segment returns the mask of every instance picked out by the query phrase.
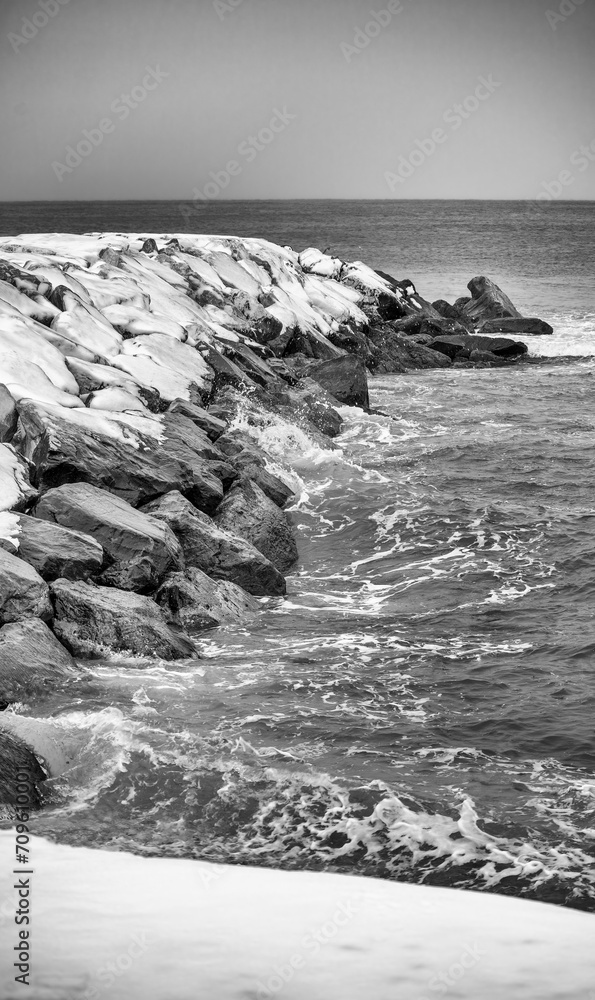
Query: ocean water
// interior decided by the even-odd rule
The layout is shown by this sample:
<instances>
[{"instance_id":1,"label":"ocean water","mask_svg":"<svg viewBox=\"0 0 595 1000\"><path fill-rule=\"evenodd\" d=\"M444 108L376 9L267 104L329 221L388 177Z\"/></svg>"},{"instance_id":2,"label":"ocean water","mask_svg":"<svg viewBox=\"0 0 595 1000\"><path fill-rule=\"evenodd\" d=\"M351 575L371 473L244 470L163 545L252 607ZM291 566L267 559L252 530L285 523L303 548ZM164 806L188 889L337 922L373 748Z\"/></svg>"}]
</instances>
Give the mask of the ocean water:
<instances>
[{"instance_id":1,"label":"ocean water","mask_svg":"<svg viewBox=\"0 0 595 1000\"><path fill-rule=\"evenodd\" d=\"M65 842L130 850L152 856L197 857L243 864L347 872L516 895L595 910L595 451L595 320L593 206L557 203L538 218L520 203L327 203L206 204L195 230L264 236L299 249L314 244L412 279L426 297L457 297L474 274L485 273L501 284L523 311L553 321L555 337L533 339L530 352L544 362L504 369L421 372L371 379L372 403L384 416L344 407L345 430L334 446L322 447L280 419L239 414L238 421L268 453L270 467L294 482L297 494L291 513L297 529L301 561L288 579L288 599L263 601L263 615L250 625L201 633L199 659L181 665L120 658L96 663L75 686L18 710L51 721L76 756L76 766L52 784L51 801L31 828ZM185 231L171 203L11 207L2 214L4 230L15 233L51 230Z\"/></svg>"}]
</instances>

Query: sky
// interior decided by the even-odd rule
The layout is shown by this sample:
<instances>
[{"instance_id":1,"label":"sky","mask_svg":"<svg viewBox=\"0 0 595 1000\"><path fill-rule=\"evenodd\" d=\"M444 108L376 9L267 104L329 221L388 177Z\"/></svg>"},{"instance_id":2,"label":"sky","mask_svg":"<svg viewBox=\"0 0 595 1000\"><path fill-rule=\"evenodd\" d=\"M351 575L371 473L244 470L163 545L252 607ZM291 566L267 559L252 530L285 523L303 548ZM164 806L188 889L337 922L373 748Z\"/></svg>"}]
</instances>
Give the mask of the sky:
<instances>
[{"instance_id":1,"label":"sky","mask_svg":"<svg viewBox=\"0 0 595 1000\"><path fill-rule=\"evenodd\" d=\"M0 200L295 198L595 198L595 0L357 0L0 0Z\"/></svg>"}]
</instances>

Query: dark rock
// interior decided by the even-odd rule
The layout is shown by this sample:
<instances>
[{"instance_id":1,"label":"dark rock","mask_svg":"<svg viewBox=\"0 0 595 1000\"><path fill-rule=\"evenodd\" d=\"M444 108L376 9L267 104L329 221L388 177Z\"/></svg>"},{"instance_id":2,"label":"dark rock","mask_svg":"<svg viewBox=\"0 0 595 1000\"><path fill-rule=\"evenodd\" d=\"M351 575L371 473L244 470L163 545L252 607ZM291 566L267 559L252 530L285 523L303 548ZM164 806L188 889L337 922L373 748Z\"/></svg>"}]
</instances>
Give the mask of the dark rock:
<instances>
[{"instance_id":1,"label":"dark rock","mask_svg":"<svg viewBox=\"0 0 595 1000\"><path fill-rule=\"evenodd\" d=\"M172 628L167 622L160 608L148 597L126 591L79 582L59 580L52 585L52 595L55 611L54 630L59 639L75 656L89 658L102 657L108 651L173 660L196 656L196 650L188 636Z\"/></svg>"},{"instance_id":2,"label":"dark rock","mask_svg":"<svg viewBox=\"0 0 595 1000\"><path fill-rule=\"evenodd\" d=\"M411 370L447 367L451 364L448 359L420 343L416 343L412 337L397 337L390 328L374 328L370 333L370 337L377 347L378 351L374 369L375 373L404 373Z\"/></svg>"},{"instance_id":3,"label":"dark rock","mask_svg":"<svg viewBox=\"0 0 595 1000\"><path fill-rule=\"evenodd\" d=\"M214 521L220 528L239 535L253 545L282 573L287 571L298 560L298 552L291 523L288 516L273 503L256 484L247 479L234 486L226 496L214 515Z\"/></svg>"},{"instance_id":4,"label":"dark rock","mask_svg":"<svg viewBox=\"0 0 595 1000\"><path fill-rule=\"evenodd\" d=\"M213 348L209 347L203 354L205 359L214 372L215 376L212 388L212 395L222 387L228 385L243 389L255 388L257 384L253 379L229 358Z\"/></svg>"},{"instance_id":5,"label":"dark rock","mask_svg":"<svg viewBox=\"0 0 595 1000\"><path fill-rule=\"evenodd\" d=\"M180 415L193 421L196 426L206 433L211 441L215 441L226 431L226 423L216 417L211 413L191 403L181 399L176 399L169 405L169 412Z\"/></svg>"},{"instance_id":6,"label":"dark rock","mask_svg":"<svg viewBox=\"0 0 595 1000\"><path fill-rule=\"evenodd\" d=\"M470 354L470 360L476 364L488 364L494 366L502 366L507 362L502 358L489 351L473 350Z\"/></svg>"},{"instance_id":7,"label":"dark rock","mask_svg":"<svg viewBox=\"0 0 595 1000\"><path fill-rule=\"evenodd\" d=\"M48 777L32 749L22 740L14 734L6 730L0 724L0 805L16 806L17 796L16 787L18 783L17 775L23 773L28 775L30 782L30 788L26 793L30 800L25 804L31 808L38 808L41 803L41 795L39 787Z\"/></svg>"},{"instance_id":8,"label":"dark rock","mask_svg":"<svg viewBox=\"0 0 595 1000\"><path fill-rule=\"evenodd\" d=\"M302 427L308 432L312 430L332 438L340 435L343 425L343 419L335 408L337 400L328 393L318 382L306 377L301 379L298 385L294 388L288 388L281 394L269 394L270 401L275 412L284 417L290 422Z\"/></svg>"},{"instance_id":9,"label":"dark rock","mask_svg":"<svg viewBox=\"0 0 595 1000\"><path fill-rule=\"evenodd\" d=\"M16 404L11 394L5 385L0 384L0 442L11 442L16 431L18 420L18 413Z\"/></svg>"},{"instance_id":10,"label":"dark rock","mask_svg":"<svg viewBox=\"0 0 595 1000\"><path fill-rule=\"evenodd\" d=\"M240 536L222 529L213 520L194 508L180 493L175 491L146 506L145 512L165 521L180 541L187 567L196 567L215 579L228 580L237 584L250 594L257 596L279 596L285 594L286 586L284 578L261 552Z\"/></svg>"},{"instance_id":11,"label":"dark rock","mask_svg":"<svg viewBox=\"0 0 595 1000\"><path fill-rule=\"evenodd\" d=\"M361 358L351 355L346 355L338 359L323 362L309 368L308 375L317 382L339 402L346 405L363 407L365 409L369 408L369 400L367 376L366 368Z\"/></svg>"},{"instance_id":12,"label":"dark rock","mask_svg":"<svg viewBox=\"0 0 595 1000\"><path fill-rule=\"evenodd\" d=\"M233 360L243 371L247 373L252 380L259 385L265 387L276 383L283 384L283 382L268 364L260 358L248 347L240 343L229 346L229 355Z\"/></svg>"},{"instance_id":13,"label":"dark rock","mask_svg":"<svg viewBox=\"0 0 595 1000\"><path fill-rule=\"evenodd\" d=\"M36 571L23 560L0 548L0 624L20 621L30 618L40 618L48 622L52 617L52 610L47 584Z\"/></svg>"},{"instance_id":14,"label":"dark rock","mask_svg":"<svg viewBox=\"0 0 595 1000\"><path fill-rule=\"evenodd\" d=\"M141 248L141 252L148 254L157 253L158 249L156 242L153 238L148 238L143 244Z\"/></svg>"},{"instance_id":15,"label":"dark rock","mask_svg":"<svg viewBox=\"0 0 595 1000\"><path fill-rule=\"evenodd\" d=\"M99 252L99 256L107 265L114 267L120 267L121 261L121 256L118 251L111 247L106 247Z\"/></svg>"},{"instance_id":16,"label":"dark rock","mask_svg":"<svg viewBox=\"0 0 595 1000\"><path fill-rule=\"evenodd\" d=\"M535 318L502 318L487 320L481 323L478 332L482 334L495 334L500 333L509 335L512 334L537 336L552 335L554 331L552 326L542 320Z\"/></svg>"},{"instance_id":17,"label":"dark rock","mask_svg":"<svg viewBox=\"0 0 595 1000\"><path fill-rule=\"evenodd\" d=\"M452 359L460 357L462 351L489 351L498 356L508 358L519 357L529 352L527 346L520 342L503 338L474 335L463 336L448 336L435 339L430 346L432 350L442 353Z\"/></svg>"},{"instance_id":18,"label":"dark rock","mask_svg":"<svg viewBox=\"0 0 595 1000\"><path fill-rule=\"evenodd\" d=\"M342 325L338 330L330 333L328 339L335 346L352 355L355 355L367 361L372 351L372 346L363 332L346 325Z\"/></svg>"},{"instance_id":19,"label":"dark rock","mask_svg":"<svg viewBox=\"0 0 595 1000\"><path fill-rule=\"evenodd\" d=\"M0 628L0 697L3 701L12 702L35 695L39 695L49 688L53 691L57 683L78 675L76 664L69 652L63 647L44 622L38 619L32 618L25 621L7 624Z\"/></svg>"},{"instance_id":20,"label":"dark rock","mask_svg":"<svg viewBox=\"0 0 595 1000\"><path fill-rule=\"evenodd\" d=\"M168 576L157 593L156 600L163 610L171 616L190 632L227 624L239 624L260 611L260 606L256 600L235 584L227 581L215 581L195 567Z\"/></svg>"},{"instance_id":21,"label":"dark rock","mask_svg":"<svg viewBox=\"0 0 595 1000\"><path fill-rule=\"evenodd\" d=\"M279 508L283 508L294 495L294 490L285 482L265 468L263 461L255 461L251 455L241 453L234 461L234 465L239 472L242 481L247 480L254 482L267 497Z\"/></svg>"},{"instance_id":22,"label":"dark rock","mask_svg":"<svg viewBox=\"0 0 595 1000\"><path fill-rule=\"evenodd\" d=\"M166 444L175 454L191 453L205 463L205 468L223 484L223 489L227 490L237 478L235 468L225 461L225 457L218 447L211 441L205 431L198 426L196 422L181 413L164 413L163 420Z\"/></svg>"},{"instance_id":23,"label":"dark rock","mask_svg":"<svg viewBox=\"0 0 595 1000\"><path fill-rule=\"evenodd\" d=\"M126 590L148 590L156 587L166 574L181 567L183 560L181 549L174 535L162 521L136 510L119 497L85 483L76 483L51 490L42 497L34 511L37 517L89 535L98 542L105 552L107 565L102 574L102 582Z\"/></svg>"},{"instance_id":24,"label":"dark rock","mask_svg":"<svg viewBox=\"0 0 595 1000\"><path fill-rule=\"evenodd\" d=\"M211 470L207 461L191 449L179 428L166 426L162 441L136 431L129 443L124 434L120 437L102 432L100 423L92 428L76 422L78 411L69 410L67 414L62 415L60 406L47 407L29 400L18 403L20 419L14 443L35 467L36 484L42 493L67 483L82 481L116 494L135 506L161 495L174 487L189 497L195 505L207 511L215 509L223 495L223 484ZM134 435L140 443L139 447L134 447Z\"/></svg>"},{"instance_id":25,"label":"dark rock","mask_svg":"<svg viewBox=\"0 0 595 1000\"><path fill-rule=\"evenodd\" d=\"M456 300L453 307L458 313L463 313L467 305L469 305L472 301L471 297L465 296L467 297L461 297Z\"/></svg>"},{"instance_id":26,"label":"dark rock","mask_svg":"<svg viewBox=\"0 0 595 1000\"><path fill-rule=\"evenodd\" d=\"M522 318L520 314L506 294L494 283L488 278L482 276L474 278L469 282L468 287L471 292L472 298L463 308L464 313L477 323L487 319L498 319L506 317Z\"/></svg>"},{"instance_id":27,"label":"dark rock","mask_svg":"<svg viewBox=\"0 0 595 1000\"><path fill-rule=\"evenodd\" d=\"M18 540L18 555L35 569L46 581L62 577L70 579L85 579L100 572L104 559L103 546L88 534L29 516L20 514L19 520L20 534Z\"/></svg>"}]
</instances>

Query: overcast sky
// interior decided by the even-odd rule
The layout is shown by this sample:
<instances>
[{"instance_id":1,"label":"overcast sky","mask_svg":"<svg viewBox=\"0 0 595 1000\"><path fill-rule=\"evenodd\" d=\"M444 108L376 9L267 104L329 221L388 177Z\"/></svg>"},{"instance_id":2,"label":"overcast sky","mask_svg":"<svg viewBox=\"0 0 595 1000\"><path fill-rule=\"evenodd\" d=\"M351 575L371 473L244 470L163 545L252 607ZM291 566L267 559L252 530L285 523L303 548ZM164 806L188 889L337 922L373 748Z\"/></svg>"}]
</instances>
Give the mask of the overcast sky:
<instances>
[{"instance_id":1,"label":"overcast sky","mask_svg":"<svg viewBox=\"0 0 595 1000\"><path fill-rule=\"evenodd\" d=\"M501 0L405 0L388 2L376 0L114 0L0 0L0 77L3 99L0 106L0 199L49 199L190 198L214 184L220 198L534 198L565 171L564 197L595 199L595 1L585 0L568 16L558 14L561 0ZM570 0L562 0L562 10L572 11ZM592 161L579 148L591 146Z\"/></svg>"}]
</instances>

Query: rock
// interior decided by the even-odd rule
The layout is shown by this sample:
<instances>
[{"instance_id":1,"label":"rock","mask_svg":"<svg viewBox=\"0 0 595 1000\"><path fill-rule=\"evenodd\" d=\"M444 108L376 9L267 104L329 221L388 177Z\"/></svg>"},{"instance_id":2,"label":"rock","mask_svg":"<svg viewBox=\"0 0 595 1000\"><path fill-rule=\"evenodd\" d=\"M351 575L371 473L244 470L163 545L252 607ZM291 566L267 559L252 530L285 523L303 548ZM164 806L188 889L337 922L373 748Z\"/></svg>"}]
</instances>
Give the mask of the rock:
<instances>
[{"instance_id":1,"label":"rock","mask_svg":"<svg viewBox=\"0 0 595 1000\"><path fill-rule=\"evenodd\" d=\"M336 399L343 405L358 406L365 409L369 409L369 400L367 374L364 362L361 358L353 355L346 355L335 360L330 360L311 366L308 371L308 376L317 382Z\"/></svg>"},{"instance_id":2,"label":"rock","mask_svg":"<svg viewBox=\"0 0 595 1000\"><path fill-rule=\"evenodd\" d=\"M22 457L17 454L12 444L0 444L0 511L22 511L28 508L37 497L38 493L31 485L29 481L27 464Z\"/></svg>"},{"instance_id":3,"label":"rock","mask_svg":"<svg viewBox=\"0 0 595 1000\"><path fill-rule=\"evenodd\" d=\"M124 590L144 591L155 588L166 574L181 568L183 561L181 549L174 535L162 521L136 510L121 498L86 483L77 483L50 490L41 498L35 510L36 517L89 535L105 550L106 566L101 577L102 582Z\"/></svg>"},{"instance_id":4,"label":"rock","mask_svg":"<svg viewBox=\"0 0 595 1000\"><path fill-rule=\"evenodd\" d=\"M473 278L467 286L471 292L472 298L463 307L463 312L477 323L487 319L499 319L505 317L521 318L521 314L502 290L488 278L482 276Z\"/></svg>"},{"instance_id":5,"label":"rock","mask_svg":"<svg viewBox=\"0 0 595 1000\"><path fill-rule=\"evenodd\" d=\"M447 356L452 360L462 355L466 351L489 351L497 356L507 358L520 357L528 352L527 346L523 343L502 338L474 335L463 336L443 336L432 341L430 348Z\"/></svg>"},{"instance_id":6,"label":"rock","mask_svg":"<svg viewBox=\"0 0 595 1000\"><path fill-rule=\"evenodd\" d=\"M41 803L41 795L39 787L48 777L31 748L21 739L0 725L0 805L8 805L15 806L17 802L17 791L16 787L19 782L17 775L27 774L31 786L24 792L20 793L19 805L21 809L38 808ZM27 801L23 802L23 795L27 797Z\"/></svg>"},{"instance_id":7,"label":"rock","mask_svg":"<svg viewBox=\"0 0 595 1000\"><path fill-rule=\"evenodd\" d=\"M257 461L248 453L242 453L235 458L233 463L240 474L241 480L252 480L268 498L279 508L283 508L294 495L293 489L285 482L266 469L263 460Z\"/></svg>"},{"instance_id":8,"label":"rock","mask_svg":"<svg viewBox=\"0 0 595 1000\"><path fill-rule=\"evenodd\" d=\"M500 367L506 364L505 360L489 351L474 350L470 352L470 360L475 364L487 364Z\"/></svg>"},{"instance_id":9,"label":"rock","mask_svg":"<svg viewBox=\"0 0 595 1000\"><path fill-rule=\"evenodd\" d=\"M213 520L194 508L179 492L174 491L143 508L145 512L165 521L172 530L181 544L187 566L200 569L215 579L232 581L254 596L278 596L286 594L285 579L263 554L243 538L219 527Z\"/></svg>"},{"instance_id":10,"label":"rock","mask_svg":"<svg viewBox=\"0 0 595 1000\"><path fill-rule=\"evenodd\" d=\"M0 442L10 442L16 431L18 420L18 413L16 403L11 394L5 385L0 384Z\"/></svg>"},{"instance_id":11,"label":"rock","mask_svg":"<svg viewBox=\"0 0 595 1000\"><path fill-rule=\"evenodd\" d=\"M0 624L21 621L28 618L40 618L48 622L52 617L52 608L49 596L48 586L38 573L23 560L0 548Z\"/></svg>"},{"instance_id":12,"label":"rock","mask_svg":"<svg viewBox=\"0 0 595 1000\"><path fill-rule=\"evenodd\" d=\"M82 481L117 494L135 507L165 493L173 487L190 497L193 503L207 511L214 510L223 497L223 485L204 458L194 452L177 425L164 426L163 418L121 414L105 414L84 409L64 412L62 408L25 401L19 404L20 424L14 443L35 467L37 485L42 493L66 483Z\"/></svg>"},{"instance_id":13,"label":"rock","mask_svg":"<svg viewBox=\"0 0 595 1000\"><path fill-rule=\"evenodd\" d=\"M33 695L41 695L46 689L52 691L57 683L77 675L78 671L74 659L60 643L45 623L38 619L32 618L25 621L7 624L0 628L0 700L8 702L18 701Z\"/></svg>"},{"instance_id":14,"label":"rock","mask_svg":"<svg viewBox=\"0 0 595 1000\"><path fill-rule=\"evenodd\" d=\"M347 352L351 355L356 355L360 357L365 361L369 358L372 350L371 345L364 333L349 326L343 325L337 330L330 332L328 340L335 346Z\"/></svg>"},{"instance_id":15,"label":"rock","mask_svg":"<svg viewBox=\"0 0 595 1000\"><path fill-rule=\"evenodd\" d=\"M169 405L169 412L181 415L193 421L200 429L206 433L211 441L215 441L226 431L226 423L215 416L206 410L182 399L176 399Z\"/></svg>"},{"instance_id":16,"label":"rock","mask_svg":"<svg viewBox=\"0 0 595 1000\"><path fill-rule=\"evenodd\" d=\"M215 374L215 378L213 384L213 393L217 392L221 387L228 385L241 389L256 388L256 382L237 365L233 361L226 357L221 352L210 347L205 351L204 355L208 364Z\"/></svg>"},{"instance_id":17,"label":"rock","mask_svg":"<svg viewBox=\"0 0 595 1000\"><path fill-rule=\"evenodd\" d=\"M166 578L156 595L156 601L160 606L186 629L191 632L227 624L239 624L260 611L260 606L257 601L236 584L225 581L215 581L197 568L190 568L184 572L172 574Z\"/></svg>"},{"instance_id":18,"label":"rock","mask_svg":"<svg viewBox=\"0 0 595 1000\"><path fill-rule=\"evenodd\" d=\"M85 579L100 572L104 559L104 552L101 544L93 538L89 534L63 527L58 524L21 514L18 519L19 530L17 555L28 563L47 581L62 577L70 579Z\"/></svg>"},{"instance_id":19,"label":"rock","mask_svg":"<svg viewBox=\"0 0 595 1000\"><path fill-rule=\"evenodd\" d=\"M552 335L554 331L552 326L542 320L535 318L501 318L499 319L488 319L481 323L478 332L482 334L513 334L539 336L548 335Z\"/></svg>"},{"instance_id":20,"label":"rock","mask_svg":"<svg viewBox=\"0 0 595 1000\"><path fill-rule=\"evenodd\" d=\"M388 327L372 328L369 335L378 349L374 364L374 373L404 373L411 370L449 367L450 360L427 347L422 344L417 343L410 337L398 337Z\"/></svg>"},{"instance_id":21,"label":"rock","mask_svg":"<svg viewBox=\"0 0 595 1000\"><path fill-rule=\"evenodd\" d=\"M255 483L245 479L230 490L215 513L213 520L219 527L239 535L253 545L282 573L294 565L298 558L298 551L289 517L274 504Z\"/></svg>"},{"instance_id":22,"label":"rock","mask_svg":"<svg viewBox=\"0 0 595 1000\"><path fill-rule=\"evenodd\" d=\"M189 637L174 630L166 621L160 608L148 597L121 590L80 582L58 580L52 584L51 591L55 609L54 632L74 656L90 658L103 657L107 651L174 660L196 656L196 650Z\"/></svg>"}]
</instances>

